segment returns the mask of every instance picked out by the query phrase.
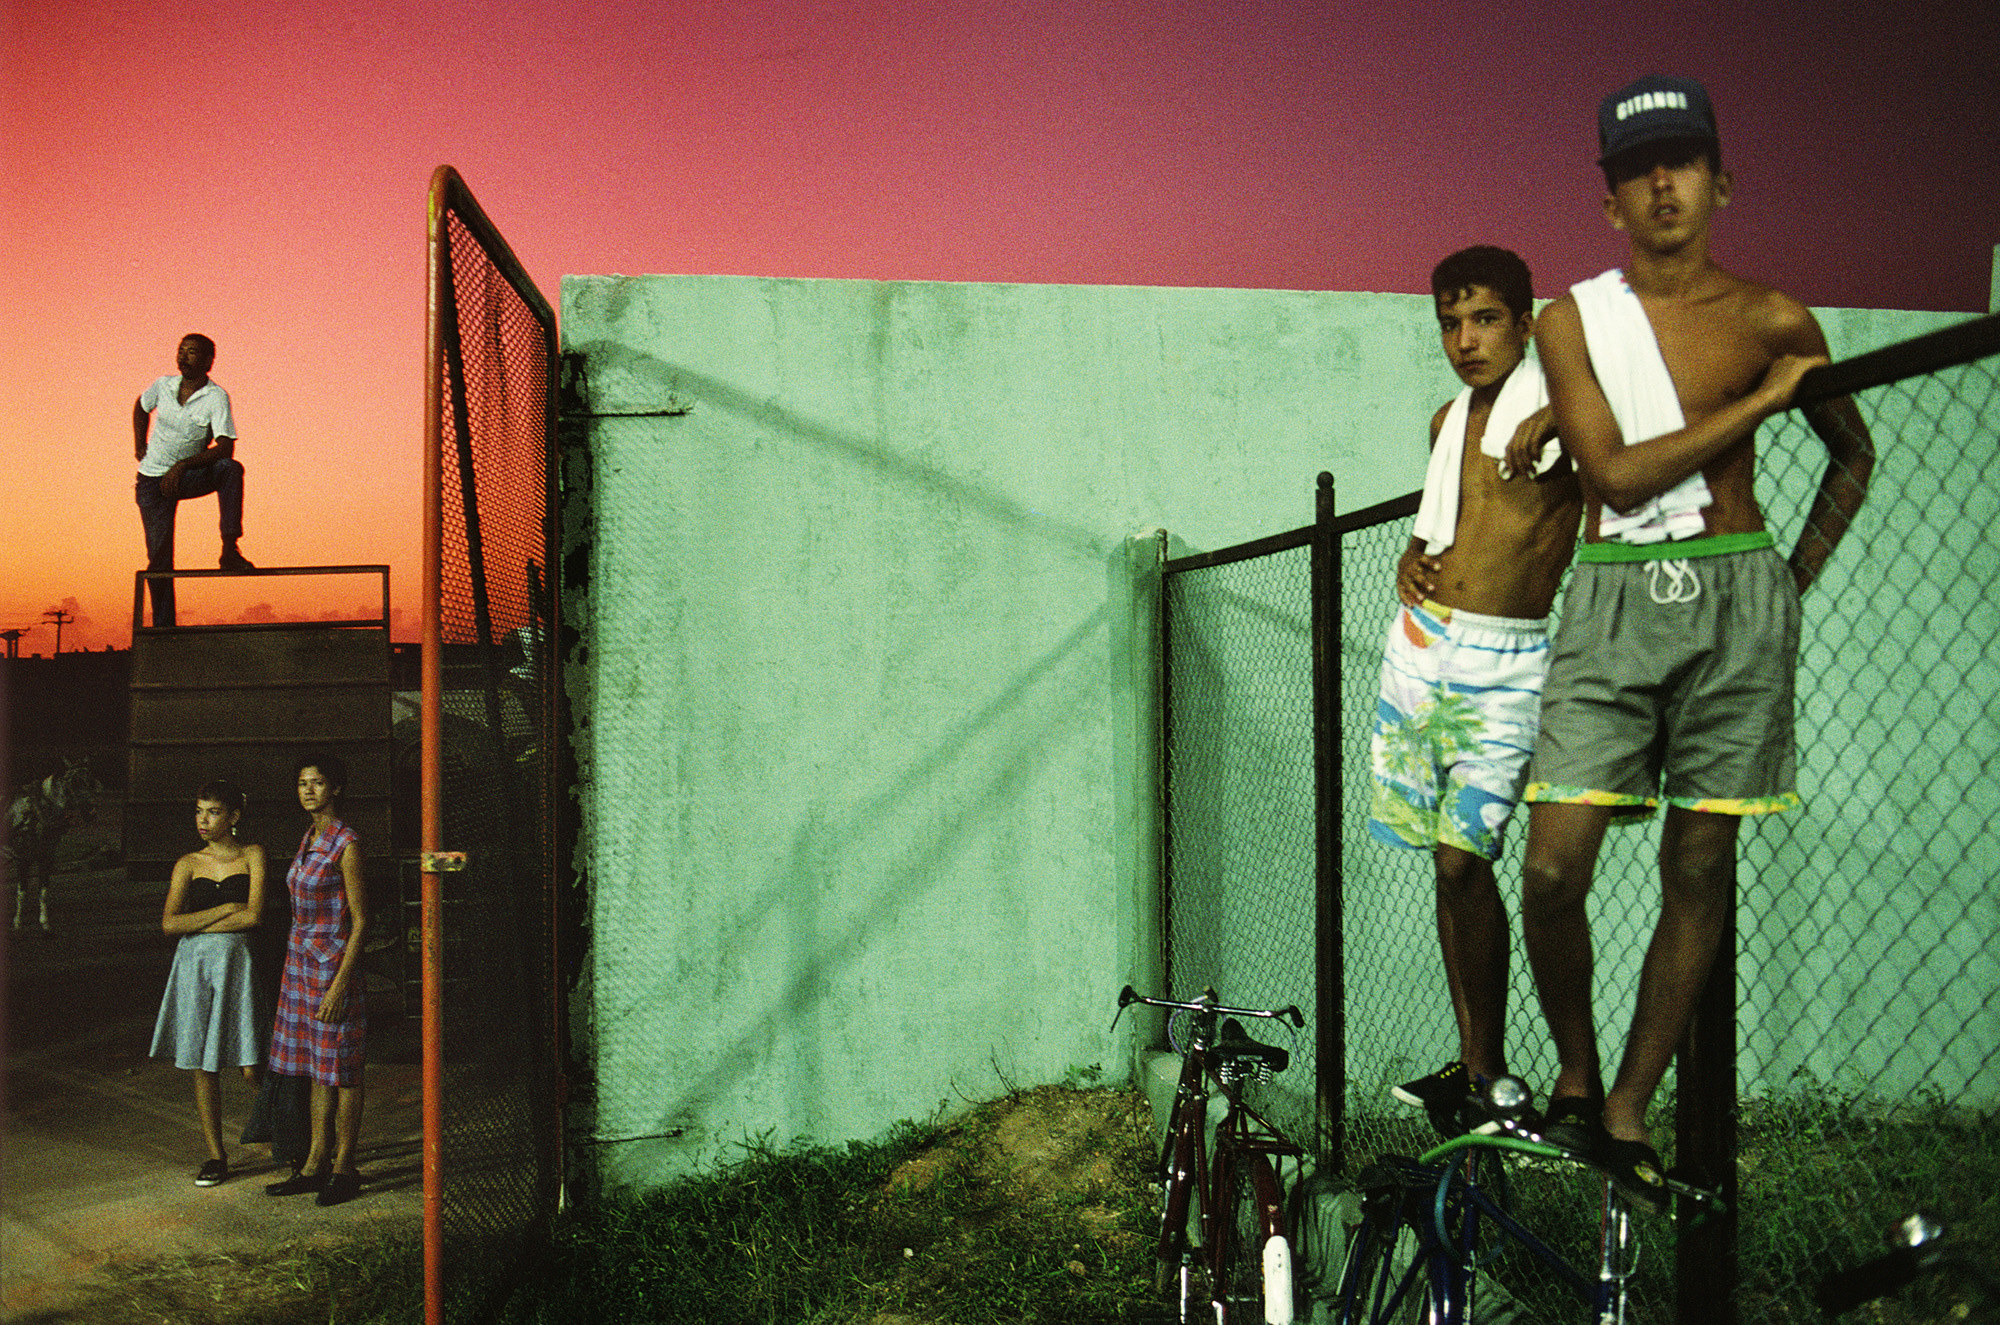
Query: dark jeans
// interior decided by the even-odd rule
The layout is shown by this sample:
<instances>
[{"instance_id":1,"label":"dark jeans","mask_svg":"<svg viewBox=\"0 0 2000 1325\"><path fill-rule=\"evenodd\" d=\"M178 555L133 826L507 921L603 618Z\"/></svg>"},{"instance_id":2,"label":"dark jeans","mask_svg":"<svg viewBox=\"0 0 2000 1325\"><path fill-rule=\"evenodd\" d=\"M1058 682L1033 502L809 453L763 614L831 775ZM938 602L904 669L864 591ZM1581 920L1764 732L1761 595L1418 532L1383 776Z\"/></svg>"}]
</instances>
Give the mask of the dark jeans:
<instances>
[{"instance_id":1,"label":"dark jeans","mask_svg":"<svg viewBox=\"0 0 2000 1325\"><path fill-rule=\"evenodd\" d=\"M177 499L163 496L159 477L140 475L135 477L135 497L144 527L148 571L174 570L175 515L179 502L211 494L218 495L220 533L224 549L234 547L241 535L245 468L231 457L182 471ZM175 583L170 579L148 581L152 604L152 626L175 625Z\"/></svg>"}]
</instances>

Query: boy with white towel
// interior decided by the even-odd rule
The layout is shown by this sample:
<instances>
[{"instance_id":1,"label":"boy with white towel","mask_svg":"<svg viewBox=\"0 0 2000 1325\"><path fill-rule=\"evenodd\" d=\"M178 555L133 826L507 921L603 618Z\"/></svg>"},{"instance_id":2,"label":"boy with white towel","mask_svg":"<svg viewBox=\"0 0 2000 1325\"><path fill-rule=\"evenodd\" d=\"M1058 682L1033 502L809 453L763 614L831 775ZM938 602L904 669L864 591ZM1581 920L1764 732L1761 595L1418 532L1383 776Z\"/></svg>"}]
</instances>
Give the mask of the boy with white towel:
<instances>
[{"instance_id":1,"label":"boy with white towel","mask_svg":"<svg viewBox=\"0 0 2000 1325\"><path fill-rule=\"evenodd\" d=\"M1375 783L1369 829L1387 844L1433 852L1437 924L1449 997L1459 1033L1459 1057L1440 1071L1393 1088L1397 1099L1424 1107L1441 1131L1457 1133L1459 1104L1482 1080L1500 1074L1510 930L1493 871L1504 827L1520 797L1535 739L1549 650L1547 617L1575 545L1581 507L1579 484L1556 443L1540 368L1526 353L1533 330L1531 276L1524 262L1506 249L1482 246L1455 253L1435 267L1432 284L1443 349L1464 387L1431 421L1432 456L1412 539L1399 562L1395 584L1402 606L1388 633L1372 750Z\"/></svg>"},{"instance_id":2,"label":"boy with white towel","mask_svg":"<svg viewBox=\"0 0 2000 1325\"><path fill-rule=\"evenodd\" d=\"M1724 271L1708 257L1710 222L1732 195L1708 95L1694 80L1649 76L1605 98L1598 116L1606 218L1630 240L1627 265L1580 284L1542 313L1542 353L1555 420L1583 483L1585 536L1557 635L1529 783L1530 827L1524 867L1523 920L1528 956L1561 1063L1546 1116L1551 1135L1604 1163L1627 1193L1663 1206L1666 1195L1645 1112L1688 1025L1731 905L1736 835L1742 817L1796 806L1792 712L1801 593L1816 577L1865 495L1874 453L1864 424L1846 399L1805 411L1831 456L1800 543L1787 561L1774 550L1753 490L1755 429L1790 406L1803 373L1828 359L1825 338L1810 311L1794 298ZM1662 912L1642 970L1631 1034L1610 1092L1603 1090L1591 1006L1592 948L1585 903L1604 833L1613 821L1643 817L1663 802Z\"/></svg>"}]
</instances>

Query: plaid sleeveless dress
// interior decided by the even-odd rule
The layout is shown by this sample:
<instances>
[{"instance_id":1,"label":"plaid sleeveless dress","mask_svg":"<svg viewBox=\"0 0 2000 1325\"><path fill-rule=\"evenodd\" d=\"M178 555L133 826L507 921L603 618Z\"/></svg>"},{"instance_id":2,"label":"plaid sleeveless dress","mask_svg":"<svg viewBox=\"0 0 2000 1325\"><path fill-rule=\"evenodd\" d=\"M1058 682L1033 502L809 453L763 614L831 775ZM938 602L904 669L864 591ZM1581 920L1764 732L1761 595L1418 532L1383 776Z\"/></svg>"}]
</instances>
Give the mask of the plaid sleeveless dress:
<instances>
[{"instance_id":1,"label":"plaid sleeveless dress","mask_svg":"<svg viewBox=\"0 0 2000 1325\"><path fill-rule=\"evenodd\" d=\"M309 1077L332 1087L361 1085L366 1035L366 1013L362 978L356 969L347 988L343 1020L323 1024L315 1014L339 967L350 926L339 860L346 847L359 841L354 831L335 818L320 834L309 828L286 875L293 919L279 994L268 1066L276 1074Z\"/></svg>"}]
</instances>

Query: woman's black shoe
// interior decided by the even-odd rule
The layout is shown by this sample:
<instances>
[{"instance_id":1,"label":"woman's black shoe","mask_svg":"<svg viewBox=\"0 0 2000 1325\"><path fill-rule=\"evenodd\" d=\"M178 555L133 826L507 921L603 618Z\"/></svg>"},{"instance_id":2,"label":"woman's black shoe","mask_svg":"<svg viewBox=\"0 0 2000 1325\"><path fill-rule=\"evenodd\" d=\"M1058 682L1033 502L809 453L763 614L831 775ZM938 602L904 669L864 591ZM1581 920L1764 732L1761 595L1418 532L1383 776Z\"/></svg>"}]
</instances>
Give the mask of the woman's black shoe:
<instances>
[{"instance_id":1,"label":"woman's black shoe","mask_svg":"<svg viewBox=\"0 0 2000 1325\"><path fill-rule=\"evenodd\" d=\"M307 1174L296 1168L291 1177L283 1181L267 1185L265 1189L268 1194L275 1196L286 1196L317 1192L321 1191L327 1184L329 1175L324 1171L312 1174Z\"/></svg>"},{"instance_id":2,"label":"woman's black shoe","mask_svg":"<svg viewBox=\"0 0 2000 1325\"><path fill-rule=\"evenodd\" d=\"M337 1205L353 1199L360 1194L361 1180L358 1173L336 1173L326 1178L323 1189L316 1198L316 1204L323 1207Z\"/></svg>"}]
</instances>

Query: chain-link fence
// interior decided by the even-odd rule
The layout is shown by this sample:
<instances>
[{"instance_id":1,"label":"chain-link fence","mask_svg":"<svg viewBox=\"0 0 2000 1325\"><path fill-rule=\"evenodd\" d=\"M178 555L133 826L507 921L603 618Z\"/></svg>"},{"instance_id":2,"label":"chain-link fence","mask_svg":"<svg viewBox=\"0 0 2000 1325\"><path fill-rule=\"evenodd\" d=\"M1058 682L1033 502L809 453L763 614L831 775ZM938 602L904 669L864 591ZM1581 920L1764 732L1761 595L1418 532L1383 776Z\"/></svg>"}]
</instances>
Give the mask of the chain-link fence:
<instances>
[{"instance_id":1,"label":"chain-link fence","mask_svg":"<svg viewBox=\"0 0 2000 1325\"><path fill-rule=\"evenodd\" d=\"M1875 1255L1888 1223L1923 1205L1990 1256L2000 1237L2000 912L1991 878L2000 857L2000 678L1991 662L2000 629L2000 369L2000 318L1989 318L1840 366L1854 383L1896 378L1855 395L1879 453L1868 502L1819 581L1806 595L1798 690L1802 808L1747 833L1740 857L1738 1008L1743 1319L1811 1319L1797 1309L1825 1265ZM1762 438L1760 488L1770 526L1787 548L1803 527L1823 454L1795 412Z\"/></svg>"},{"instance_id":2,"label":"chain-link fence","mask_svg":"<svg viewBox=\"0 0 2000 1325\"><path fill-rule=\"evenodd\" d=\"M1165 915L1166 967L1171 998L1190 999L1212 984L1226 1004L1257 1007L1314 1006L1316 807L1314 768L1310 529L1251 558L1197 564L1169 561L1163 583L1167 804L1165 857L1169 878ZM1288 1072L1263 1089L1259 1098L1268 1116L1297 1138L1314 1136L1313 1087L1319 1067L1312 1038L1301 1035Z\"/></svg>"},{"instance_id":3,"label":"chain-link fence","mask_svg":"<svg viewBox=\"0 0 2000 1325\"><path fill-rule=\"evenodd\" d=\"M562 1155L558 1094L561 994L555 951L560 801L557 667L553 639L555 328L553 314L455 173L441 167L432 188L432 365L435 440L429 486L425 660L425 804L426 902L427 1269L431 1319L485 1320L531 1260L525 1253L557 1207Z\"/></svg>"},{"instance_id":4,"label":"chain-link fence","mask_svg":"<svg viewBox=\"0 0 2000 1325\"><path fill-rule=\"evenodd\" d=\"M1713 1320L1730 1318L1716 1288L1741 1266L1732 1308L1742 1321L1816 1320L1810 1289L1826 1269L1873 1255L1889 1222L1919 1206L1936 1212L1968 1247L2000 1245L2000 908L1988 878L2000 851L1994 760L2000 757L2000 676L1988 660L2000 630L2000 358L2000 320L1991 318L1818 371L1808 392L1853 392L1879 453L1869 500L1806 602L1797 702L1803 808L1746 826L1740 851L1735 1007L1722 969L1723 1101L1682 1101L1681 1149L1725 1141L1740 1199L1732 1243L1685 1238L1678 1275L1663 1247L1641 1263L1636 1319ZM1437 1067L1457 1043L1437 947L1430 857L1385 846L1367 832L1368 745L1397 557L1407 544L1409 501L1372 523L1342 520L1323 615L1338 608L1318 683L1343 721L1317 724L1339 751L1316 791L1310 528L1232 551L1167 563L1168 965L1179 996L1212 982L1232 1001L1299 1002L1340 1027L1314 1026L1321 1151L1338 1167L1427 1146L1425 1123L1387 1101L1387 1086ZM1640 962L1658 916L1658 824L1614 831L1602 853L1592 900L1601 1044L1621 1044ZM1793 546L1825 464L1825 450L1793 412L1761 434L1759 492L1781 550ZM1556 1067L1516 930L1507 1039L1512 1070L1545 1087ZM1596 1233L1592 1197L1579 1180L1531 1173L1521 1199L1580 1256ZM1310 884L1319 804L1329 805L1341 846L1337 875ZM1518 897L1523 821L1497 864L1504 896ZM1283 1120L1309 1122L1311 1081L1292 1080ZM1657 1138L1676 1132L1672 1078L1653 1122ZM1948 1319L1951 1288L1936 1285L1937 1301L1902 1320Z\"/></svg>"}]
</instances>

